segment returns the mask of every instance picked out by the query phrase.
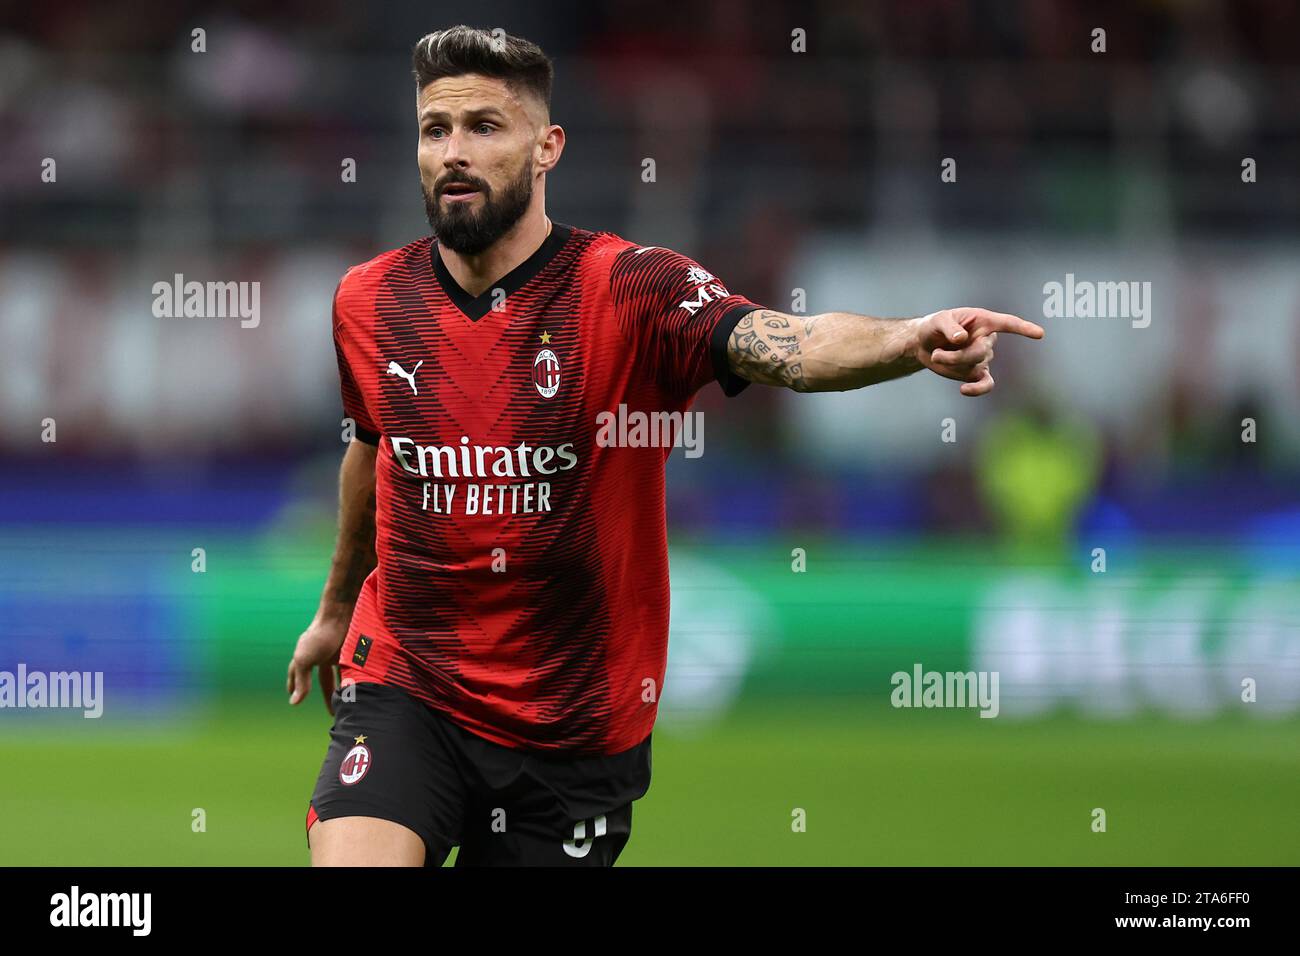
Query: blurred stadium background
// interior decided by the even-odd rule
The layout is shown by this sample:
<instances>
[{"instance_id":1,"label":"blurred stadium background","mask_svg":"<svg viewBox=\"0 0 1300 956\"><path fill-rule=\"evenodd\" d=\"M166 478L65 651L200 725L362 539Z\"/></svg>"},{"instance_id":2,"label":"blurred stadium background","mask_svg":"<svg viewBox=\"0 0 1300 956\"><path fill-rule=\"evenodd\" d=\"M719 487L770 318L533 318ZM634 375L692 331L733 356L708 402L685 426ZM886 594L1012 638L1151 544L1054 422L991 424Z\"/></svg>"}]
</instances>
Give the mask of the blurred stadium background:
<instances>
[{"instance_id":1,"label":"blurred stadium background","mask_svg":"<svg viewBox=\"0 0 1300 956\"><path fill-rule=\"evenodd\" d=\"M686 252L747 297L788 311L802 289L806 308L908 316L968 303L1017 313L1047 326L1047 341L999 346L998 390L976 402L929 375L845 395L802 396L754 387L735 401L704 389L705 455L670 459L674 628L650 794L638 804L624 864L1298 864L1300 851L1300 275L1296 230L1300 207L1300 13L1292 2L697 3L673 12L632 2L522 4L164 3L5 5L0 47L0 667L105 672L104 717L0 710L0 864L305 864L303 818L330 724L318 698L293 711L283 701L284 665L315 606L332 546L341 410L327 315L343 268L426 233L415 167L409 48L421 34L463 21L528 36L557 60L553 117L569 138L547 196L551 218ZM998 670L1002 714L890 708L891 673L930 670ZM260 281L262 321L154 318L151 286L173 277ZM1153 320L1043 318L1043 285L1066 277L1152 282ZM941 158L958 159L957 183L940 182ZM1090 832L1094 807L1107 809L1108 833ZM1092 28L1106 28L1107 52L1090 53ZM642 158L656 159L657 183L641 182ZM1257 680L1258 701L1242 703L1242 679ZM806 30L808 53L790 52L794 29ZM791 832L793 809L807 811L807 833ZM191 52L192 29L206 30L206 53ZM1257 160L1257 182L1241 181L1245 157Z\"/></svg>"}]
</instances>

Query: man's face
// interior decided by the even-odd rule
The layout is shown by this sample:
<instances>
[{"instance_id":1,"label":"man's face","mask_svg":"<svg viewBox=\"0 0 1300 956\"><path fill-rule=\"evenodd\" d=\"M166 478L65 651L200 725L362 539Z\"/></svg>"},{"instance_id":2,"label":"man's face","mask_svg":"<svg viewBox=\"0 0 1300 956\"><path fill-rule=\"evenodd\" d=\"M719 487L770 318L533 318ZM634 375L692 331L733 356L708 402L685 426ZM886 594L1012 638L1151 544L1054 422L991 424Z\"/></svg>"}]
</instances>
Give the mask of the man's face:
<instances>
[{"instance_id":1,"label":"man's face","mask_svg":"<svg viewBox=\"0 0 1300 956\"><path fill-rule=\"evenodd\" d=\"M532 201L535 170L535 152L538 144L537 107L531 110L510 91L503 80L472 74L438 79L421 90L417 103L419 127L418 162L428 221L440 244L469 256L483 252L514 226Z\"/></svg>"}]
</instances>

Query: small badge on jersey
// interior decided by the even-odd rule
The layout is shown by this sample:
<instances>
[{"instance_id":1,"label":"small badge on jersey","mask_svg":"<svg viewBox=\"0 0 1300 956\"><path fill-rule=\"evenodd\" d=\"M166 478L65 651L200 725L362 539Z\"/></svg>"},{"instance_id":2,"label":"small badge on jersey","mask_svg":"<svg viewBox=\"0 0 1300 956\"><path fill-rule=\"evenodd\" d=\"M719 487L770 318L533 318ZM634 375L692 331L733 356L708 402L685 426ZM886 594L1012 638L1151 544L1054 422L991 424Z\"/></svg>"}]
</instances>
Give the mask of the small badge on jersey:
<instances>
[{"instance_id":1,"label":"small badge on jersey","mask_svg":"<svg viewBox=\"0 0 1300 956\"><path fill-rule=\"evenodd\" d=\"M560 364L556 353L548 348L543 348L536 355L532 369L533 382L539 394L544 398L548 399L553 398L558 391L560 380Z\"/></svg>"},{"instance_id":2,"label":"small badge on jersey","mask_svg":"<svg viewBox=\"0 0 1300 956\"><path fill-rule=\"evenodd\" d=\"M349 786L358 783L366 774L373 763L373 756L369 748L364 745L365 735L355 737L355 744L346 754L340 766L339 777L341 783Z\"/></svg>"},{"instance_id":3,"label":"small badge on jersey","mask_svg":"<svg viewBox=\"0 0 1300 956\"><path fill-rule=\"evenodd\" d=\"M364 666L373 642L371 637L360 635L355 648L352 663L357 666Z\"/></svg>"}]
</instances>

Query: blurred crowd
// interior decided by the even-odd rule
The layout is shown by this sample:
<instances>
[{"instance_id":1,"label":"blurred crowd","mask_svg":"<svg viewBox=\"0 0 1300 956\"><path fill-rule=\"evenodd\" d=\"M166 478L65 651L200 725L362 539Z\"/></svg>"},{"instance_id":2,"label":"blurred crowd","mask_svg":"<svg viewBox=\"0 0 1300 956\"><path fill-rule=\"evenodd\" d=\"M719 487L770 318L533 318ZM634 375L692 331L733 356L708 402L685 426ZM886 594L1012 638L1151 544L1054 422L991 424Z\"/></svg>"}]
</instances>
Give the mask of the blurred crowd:
<instances>
[{"instance_id":1,"label":"blurred crowd","mask_svg":"<svg viewBox=\"0 0 1300 956\"><path fill-rule=\"evenodd\" d=\"M686 16L661 16L639 3L458 4L361 6L353 3L177 3L137 0L127 5L75 3L8 5L0 26L0 195L6 205L0 240L25 243L242 243L329 240L371 245L420 222L411 156L415 135L407 53L419 35L455 22L502 26L538 41L558 62L554 116L571 134L565 173L550 184L554 204L576 221L669 229L668 241L716 245L748 282L771 273L753 251L788 245L808 230L881 226L1042 230L1107 232L1133 211L1132 190L1156 192L1136 207L1176 230L1281 234L1300 210L1296 186L1300 8L1287 0L1067 3L1053 0L818 3L724 0L693 5ZM1258 152L1268 155L1254 190L1225 189L1219 172ZM958 157L967 190L931 190L940 156ZM34 173L44 156L62 159L59 189L47 189ZM648 154L659 160L659 189L641 189L639 161ZM340 158L357 159L359 180L342 189ZM1105 30L1105 52L1093 52L1097 28ZM741 234L754 236L751 248L735 246Z\"/></svg>"},{"instance_id":2,"label":"blurred crowd","mask_svg":"<svg viewBox=\"0 0 1300 956\"><path fill-rule=\"evenodd\" d=\"M557 62L552 119L567 128L568 147L546 190L551 218L685 251L750 299L784 309L820 249L864 246L941 251L951 239L1164 248L1171 260L1198 246L1293 251L1300 206L1300 6L1283 0L1236 2L798 2L718 0L668 10L629 1L362 5L340 1L139 3L5 5L0 33L0 393L10 411L0 429L0 452L17 462L42 453L29 422L63 411L60 453L116 457L321 452L335 426L337 387L324 317L340 269L427 232L417 181L409 49L423 33L460 22L505 29L537 41ZM716 525L736 462L745 463L755 488L821 489L818 507L799 512L830 527L1019 528L1027 521L1130 520L1138 501L1157 526L1162 502L1204 511L1206 502L1284 510L1295 505L1293 444L1242 443L1240 421L1269 414L1265 396L1293 392L1300 359L1300 302L1289 287L1267 300L1283 314L1266 346L1290 355L1238 389L1208 385L1214 364L1188 349L1162 365L1158 398L1135 403L1123 427L1076 408L1046 380L984 413L977 445L1028 465L993 478L974 443L962 454L808 459L790 396L757 389L734 403L708 392L699 406L719 415L713 467L681 478L678 514ZM269 283L262 336L164 327L148 313L146 289L182 269ZM1036 518L1008 512L1009 484L1056 482ZM1197 318L1196 341L1210 350L1242 316L1220 306ZM873 312L871 288L848 300L818 308ZM974 511L944 506L955 486L982 502ZM956 182L941 182L940 161L956 159ZM918 288L916 310L967 302L936 303ZM656 182L641 180L645 157L656 159ZM875 509L842 489L871 489ZM355 183L339 175L344 159L356 160ZM1242 182L1243 159L1256 160L1254 182Z\"/></svg>"}]
</instances>

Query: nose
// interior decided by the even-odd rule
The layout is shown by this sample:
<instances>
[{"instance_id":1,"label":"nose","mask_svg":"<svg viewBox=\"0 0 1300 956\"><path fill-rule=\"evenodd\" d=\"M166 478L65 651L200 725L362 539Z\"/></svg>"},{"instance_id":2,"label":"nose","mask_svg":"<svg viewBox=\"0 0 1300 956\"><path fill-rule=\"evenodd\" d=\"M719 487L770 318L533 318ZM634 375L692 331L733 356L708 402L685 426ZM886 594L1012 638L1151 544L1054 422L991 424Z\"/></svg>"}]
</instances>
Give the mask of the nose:
<instances>
[{"instance_id":1,"label":"nose","mask_svg":"<svg viewBox=\"0 0 1300 956\"><path fill-rule=\"evenodd\" d=\"M463 154L461 133L457 131L452 131L445 140L444 151L442 160L444 167L450 170L456 169L463 170L468 164L468 158Z\"/></svg>"}]
</instances>

